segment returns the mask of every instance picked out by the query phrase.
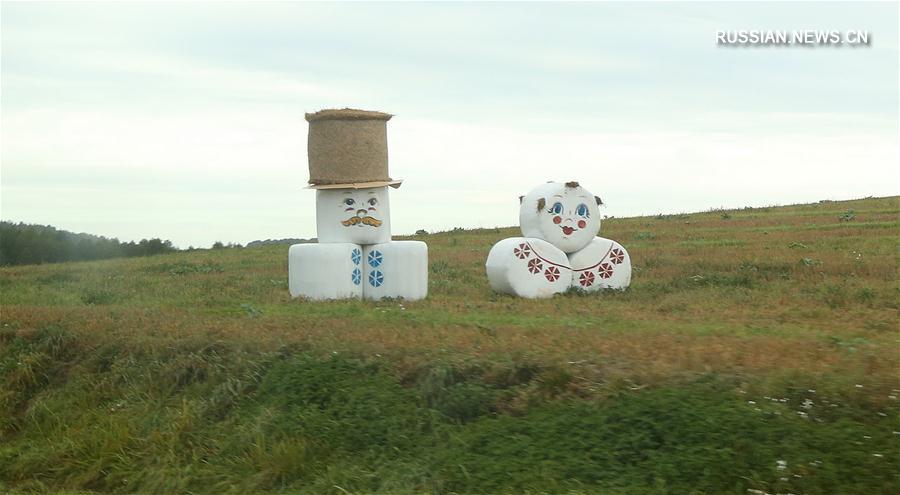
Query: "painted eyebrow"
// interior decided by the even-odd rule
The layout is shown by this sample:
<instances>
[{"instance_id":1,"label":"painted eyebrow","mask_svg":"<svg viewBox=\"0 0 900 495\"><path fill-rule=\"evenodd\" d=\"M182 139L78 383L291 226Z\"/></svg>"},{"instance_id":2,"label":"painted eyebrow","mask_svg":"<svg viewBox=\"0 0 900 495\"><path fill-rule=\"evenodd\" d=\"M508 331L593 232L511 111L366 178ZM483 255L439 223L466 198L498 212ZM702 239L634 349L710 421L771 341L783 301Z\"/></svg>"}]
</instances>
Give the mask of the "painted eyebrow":
<instances>
[{"instance_id":1,"label":"painted eyebrow","mask_svg":"<svg viewBox=\"0 0 900 495\"><path fill-rule=\"evenodd\" d=\"M563 196L561 195L555 195L551 197L557 198L561 198L562 200Z\"/></svg>"}]
</instances>

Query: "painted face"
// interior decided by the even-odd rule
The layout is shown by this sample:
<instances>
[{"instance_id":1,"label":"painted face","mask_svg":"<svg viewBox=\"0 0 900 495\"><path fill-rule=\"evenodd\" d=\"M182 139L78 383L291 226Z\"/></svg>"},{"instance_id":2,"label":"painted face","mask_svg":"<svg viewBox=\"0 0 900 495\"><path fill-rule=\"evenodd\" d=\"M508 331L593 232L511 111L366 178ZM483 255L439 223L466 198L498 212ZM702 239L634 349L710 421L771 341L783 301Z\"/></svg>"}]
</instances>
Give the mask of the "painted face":
<instances>
[{"instance_id":1,"label":"painted face","mask_svg":"<svg viewBox=\"0 0 900 495\"><path fill-rule=\"evenodd\" d=\"M564 183L549 182L536 188L523 197L520 208L520 224L523 236L543 239L565 252L570 253L583 248L598 234L600 226L598 203L594 195L574 182Z\"/></svg>"},{"instance_id":2,"label":"painted face","mask_svg":"<svg viewBox=\"0 0 900 495\"><path fill-rule=\"evenodd\" d=\"M339 189L317 190L316 200L318 241L327 243L346 242L361 244L373 244L391 241L388 189L387 186L361 189Z\"/></svg>"}]
</instances>

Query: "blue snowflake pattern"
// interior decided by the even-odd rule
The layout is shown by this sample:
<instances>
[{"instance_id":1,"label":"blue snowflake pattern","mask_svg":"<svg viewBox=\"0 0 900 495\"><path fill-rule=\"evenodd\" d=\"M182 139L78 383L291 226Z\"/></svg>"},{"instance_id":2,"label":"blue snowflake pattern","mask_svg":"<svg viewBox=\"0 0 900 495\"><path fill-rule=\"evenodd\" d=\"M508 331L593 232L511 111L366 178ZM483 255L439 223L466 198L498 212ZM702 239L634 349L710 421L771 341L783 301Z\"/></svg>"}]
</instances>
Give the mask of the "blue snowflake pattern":
<instances>
[{"instance_id":1,"label":"blue snowflake pattern","mask_svg":"<svg viewBox=\"0 0 900 495\"><path fill-rule=\"evenodd\" d=\"M378 270L374 270L369 273L368 279L370 284L374 287L380 287L384 282L384 276L382 272Z\"/></svg>"},{"instance_id":2,"label":"blue snowflake pattern","mask_svg":"<svg viewBox=\"0 0 900 495\"><path fill-rule=\"evenodd\" d=\"M373 268L377 267L382 264L383 258L382 253L376 250L372 250L368 255L368 264Z\"/></svg>"},{"instance_id":3,"label":"blue snowflake pattern","mask_svg":"<svg viewBox=\"0 0 900 495\"><path fill-rule=\"evenodd\" d=\"M354 248L351 253L351 259L354 265L359 265L361 261L361 252L358 248Z\"/></svg>"},{"instance_id":4,"label":"blue snowflake pattern","mask_svg":"<svg viewBox=\"0 0 900 495\"><path fill-rule=\"evenodd\" d=\"M361 281L361 270L358 268L354 268L354 269L351 274L351 279L354 285L360 285Z\"/></svg>"}]
</instances>

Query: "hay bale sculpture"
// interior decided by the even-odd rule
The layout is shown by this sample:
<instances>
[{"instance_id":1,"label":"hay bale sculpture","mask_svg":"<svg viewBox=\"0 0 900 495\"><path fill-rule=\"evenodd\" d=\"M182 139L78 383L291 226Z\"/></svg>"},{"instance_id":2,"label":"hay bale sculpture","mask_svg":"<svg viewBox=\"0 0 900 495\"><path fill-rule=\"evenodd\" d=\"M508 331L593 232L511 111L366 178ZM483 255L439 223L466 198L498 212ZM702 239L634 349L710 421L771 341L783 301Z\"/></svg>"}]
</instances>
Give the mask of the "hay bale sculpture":
<instances>
[{"instance_id":1,"label":"hay bale sculpture","mask_svg":"<svg viewBox=\"0 0 900 495\"><path fill-rule=\"evenodd\" d=\"M527 298L545 298L573 287L588 291L594 291L605 288L624 289L630 284L631 274L630 258L625 248L615 241L596 236L600 228L599 207L601 200L575 182L547 182L520 198L520 226L523 236L501 240L492 247L486 262L486 269L490 284L495 291Z\"/></svg>"},{"instance_id":2,"label":"hay bale sculpture","mask_svg":"<svg viewBox=\"0 0 900 495\"><path fill-rule=\"evenodd\" d=\"M292 245L289 250L289 288L291 296L319 300L350 298L380 299L388 297L418 300L427 296L427 244L417 241L391 241L389 193L388 187L398 188L402 181L388 177L386 123L393 116L385 113L350 109L320 111L305 116L309 124L308 142L309 188L316 190L316 222L318 242Z\"/></svg>"}]
</instances>

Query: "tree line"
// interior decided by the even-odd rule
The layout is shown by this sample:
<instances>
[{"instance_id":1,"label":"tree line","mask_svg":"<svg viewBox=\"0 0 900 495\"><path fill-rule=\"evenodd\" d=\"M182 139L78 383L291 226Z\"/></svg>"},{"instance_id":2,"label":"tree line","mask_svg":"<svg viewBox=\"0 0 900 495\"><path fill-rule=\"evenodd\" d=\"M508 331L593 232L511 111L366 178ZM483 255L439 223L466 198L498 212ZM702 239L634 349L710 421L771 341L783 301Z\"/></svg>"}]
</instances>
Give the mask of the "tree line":
<instances>
[{"instance_id":1,"label":"tree line","mask_svg":"<svg viewBox=\"0 0 900 495\"><path fill-rule=\"evenodd\" d=\"M177 251L169 240L154 239L144 239L139 242L121 242L117 239L83 233L73 233L50 226L0 221L0 265L14 265L93 260L120 257L144 256Z\"/></svg>"}]
</instances>

